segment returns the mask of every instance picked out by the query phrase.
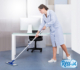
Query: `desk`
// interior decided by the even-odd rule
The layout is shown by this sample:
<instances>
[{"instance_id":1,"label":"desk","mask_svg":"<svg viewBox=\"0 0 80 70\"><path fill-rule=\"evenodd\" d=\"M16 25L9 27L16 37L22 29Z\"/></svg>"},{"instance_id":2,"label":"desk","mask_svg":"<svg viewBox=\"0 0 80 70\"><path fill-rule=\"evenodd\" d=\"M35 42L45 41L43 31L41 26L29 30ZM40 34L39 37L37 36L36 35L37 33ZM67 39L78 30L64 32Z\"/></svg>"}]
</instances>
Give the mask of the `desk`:
<instances>
[{"instance_id":1,"label":"desk","mask_svg":"<svg viewBox=\"0 0 80 70\"><path fill-rule=\"evenodd\" d=\"M11 55L11 60L14 60L15 59L16 51L16 36L35 36L37 34L31 33L13 33L12 36L12 42ZM50 33L42 33L38 36L46 36L50 35ZM70 35L70 33L64 33L64 38L65 44L66 46L66 35ZM67 58L66 57L64 50L63 53L63 59ZM57 54L59 54L59 45L57 48Z\"/></svg>"},{"instance_id":2,"label":"desk","mask_svg":"<svg viewBox=\"0 0 80 70\"><path fill-rule=\"evenodd\" d=\"M12 36L12 42L11 55L11 60L14 60L15 59L16 51L16 36L35 36L37 34L35 33L13 33ZM42 33L40 34L38 35L40 36L47 36L51 33Z\"/></svg>"}]
</instances>

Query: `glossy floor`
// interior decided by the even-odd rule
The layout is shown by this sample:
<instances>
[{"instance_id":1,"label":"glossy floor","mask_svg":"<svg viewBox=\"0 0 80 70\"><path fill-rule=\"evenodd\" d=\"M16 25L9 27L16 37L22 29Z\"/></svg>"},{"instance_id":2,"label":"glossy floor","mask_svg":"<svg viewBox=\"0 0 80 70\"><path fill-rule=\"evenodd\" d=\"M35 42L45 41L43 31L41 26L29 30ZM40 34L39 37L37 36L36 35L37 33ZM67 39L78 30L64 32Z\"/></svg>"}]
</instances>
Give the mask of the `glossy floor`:
<instances>
[{"instance_id":1,"label":"glossy floor","mask_svg":"<svg viewBox=\"0 0 80 70\"><path fill-rule=\"evenodd\" d=\"M42 53L38 51L33 51L35 52L31 53L31 50L27 51L24 51L22 54L15 62L16 63L19 65L14 67L15 66L11 66L5 63L6 61L10 61L11 59L11 51L0 52L0 70L64 70L64 68L62 68L60 64L62 59L62 50L60 47L60 54L57 54L57 62L55 63L48 63L48 59L49 61L52 57L53 56L52 52L53 54L52 47L45 47L47 48L43 48ZM68 51L71 55L73 59L75 59L78 63L78 64L77 68L73 69L68 69L71 70L80 70L80 55L70 49L68 49ZM23 51L24 47L20 47L18 48L17 49L17 54L19 54L22 49Z\"/></svg>"}]
</instances>

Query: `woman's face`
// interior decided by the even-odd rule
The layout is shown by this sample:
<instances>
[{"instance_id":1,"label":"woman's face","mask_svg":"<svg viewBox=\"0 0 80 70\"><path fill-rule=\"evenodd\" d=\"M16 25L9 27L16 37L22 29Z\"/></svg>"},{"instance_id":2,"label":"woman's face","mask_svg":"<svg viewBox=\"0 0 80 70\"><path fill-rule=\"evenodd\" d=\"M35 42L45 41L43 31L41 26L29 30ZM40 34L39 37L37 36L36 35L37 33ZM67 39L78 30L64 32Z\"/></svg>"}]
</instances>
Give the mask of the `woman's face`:
<instances>
[{"instance_id":1,"label":"woman's face","mask_svg":"<svg viewBox=\"0 0 80 70\"><path fill-rule=\"evenodd\" d=\"M45 10L44 7L43 9L39 9L40 13L43 14L44 14Z\"/></svg>"}]
</instances>

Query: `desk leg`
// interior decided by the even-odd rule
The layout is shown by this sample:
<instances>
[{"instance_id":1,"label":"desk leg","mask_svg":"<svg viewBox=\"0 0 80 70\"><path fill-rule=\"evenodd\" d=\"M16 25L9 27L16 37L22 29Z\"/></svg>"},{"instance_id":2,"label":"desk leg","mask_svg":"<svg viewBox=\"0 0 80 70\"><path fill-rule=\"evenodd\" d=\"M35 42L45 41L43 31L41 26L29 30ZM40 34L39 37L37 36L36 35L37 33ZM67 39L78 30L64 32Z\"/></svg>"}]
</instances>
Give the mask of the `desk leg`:
<instances>
[{"instance_id":1,"label":"desk leg","mask_svg":"<svg viewBox=\"0 0 80 70\"><path fill-rule=\"evenodd\" d=\"M11 56L11 60L14 60L15 59L16 51L16 36L14 35L12 35L12 49L11 53L12 51Z\"/></svg>"},{"instance_id":2,"label":"desk leg","mask_svg":"<svg viewBox=\"0 0 80 70\"><path fill-rule=\"evenodd\" d=\"M57 46L57 54L59 54L59 46Z\"/></svg>"},{"instance_id":3,"label":"desk leg","mask_svg":"<svg viewBox=\"0 0 80 70\"><path fill-rule=\"evenodd\" d=\"M66 59L66 55L64 51L63 52L63 59ZM65 42L64 42L66 46L66 36L65 34L64 36L64 40Z\"/></svg>"}]
</instances>

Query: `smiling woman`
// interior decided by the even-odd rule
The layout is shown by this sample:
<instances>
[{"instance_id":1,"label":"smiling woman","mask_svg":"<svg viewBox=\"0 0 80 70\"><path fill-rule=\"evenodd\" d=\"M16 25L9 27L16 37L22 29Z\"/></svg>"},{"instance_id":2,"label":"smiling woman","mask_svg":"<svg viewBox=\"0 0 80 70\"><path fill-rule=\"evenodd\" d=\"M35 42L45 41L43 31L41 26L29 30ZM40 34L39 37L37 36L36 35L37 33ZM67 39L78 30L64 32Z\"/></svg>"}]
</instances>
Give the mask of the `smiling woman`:
<instances>
[{"instance_id":1,"label":"smiling woman","mask_svg":"<svg viewBox=\"0 0 80 70\"><path fill-rule=\"evenodd\" d=\"M48 7L43 4L42 3L39 7L38 6L39 10L45 8L43 9L48 10ZM47 17L47 14L44 15ZM40 12L43 14L41 11Z\"/></svg>"},{"instance_id":2,"label":"smiling woman","mask_svg":"<svg viewBox=\"0 0 80 70\"><path fill-rule=\"evenodd\" d=\"M42 30L45 30L47 26L48 27L50 28L50 36L53 48L53 58L47 62L56 62L56 58L57 46L61 46L62 48L65 52L68 59L71 59L71 57L67 50L65 45L64 42L64 38L62 28L58 20L54 11L53 10L49 10L48 7L42 4L38 7L38 8L41 14L43 14L43 17L42 22L38 30L38 32L37 32L35 37L38 37L39 36L39 32Z\"/></svg>"}]
</instances>

